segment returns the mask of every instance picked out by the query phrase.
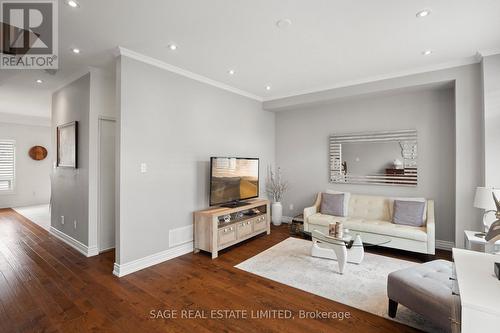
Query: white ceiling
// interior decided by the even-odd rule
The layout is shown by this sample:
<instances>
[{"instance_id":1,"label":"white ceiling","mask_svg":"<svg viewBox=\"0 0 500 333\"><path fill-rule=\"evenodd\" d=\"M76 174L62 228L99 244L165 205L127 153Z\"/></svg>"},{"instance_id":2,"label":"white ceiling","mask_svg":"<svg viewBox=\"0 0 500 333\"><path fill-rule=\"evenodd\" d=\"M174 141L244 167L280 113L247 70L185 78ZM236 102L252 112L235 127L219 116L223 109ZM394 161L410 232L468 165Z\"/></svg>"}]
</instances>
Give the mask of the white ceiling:
<instances>
[{"instance_id":1,"label":"white ceiling","mask_svg":"<svg viewBox=\"0 0 500 333\"><path fill-rule=\"evenodd\" d=\"M478 51L500 50L500 1L496 0L341 0L147 0L79 0L80 7L75 9L67 6L60 0L60 34L60 70L54 77L41 71L0 72L0 112L15 112L37 116L50 115L50 92L77 72L88 66L113 66L113 50L119 45L266 99L270 99L333 87L375 78L470 62ZM285 29L277 28L276 21L288 17L293 24ZM425 8L432 9L431 16L416 19L415 13ZM82 53L76 56L69 51L73 47L81 48ZM177 43L178 49L174 52L167 48L168 43ZM433 55L423 57L422 50L433 49ZM44 84L38 85L33 82L38 78L44 79ZM233 68L237 73L231 76L226 72ZM266 85L273 87L269 92L264 89Z\"/></svg>"}]
</instances>

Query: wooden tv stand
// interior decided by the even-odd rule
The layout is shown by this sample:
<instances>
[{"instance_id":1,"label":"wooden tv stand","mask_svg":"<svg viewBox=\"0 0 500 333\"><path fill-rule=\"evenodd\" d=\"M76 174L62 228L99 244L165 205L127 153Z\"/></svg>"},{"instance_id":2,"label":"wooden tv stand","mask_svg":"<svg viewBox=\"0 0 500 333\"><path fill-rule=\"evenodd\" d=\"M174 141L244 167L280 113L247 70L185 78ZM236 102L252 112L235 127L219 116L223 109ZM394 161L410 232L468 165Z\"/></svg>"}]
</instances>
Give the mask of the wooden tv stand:
<instances>
[{"instance_id":1,"label":"wooden tv stand","mask_svg":"<svg viewBox=\"0 0 500 333\"><path fill-rule=\"evenodd\" d=\"M202 250L212 253L212 260L218 257L218 251L265 232L270 235L270 201L262 199L247 200L248 205L233 208L215 207L195 212L194 215L194 252L196 253ZM230 222L225 222L224 217L230 214ZM250 211L254 209L258 211L254 215L250 215Z\"/></svg>"}]
</instances>

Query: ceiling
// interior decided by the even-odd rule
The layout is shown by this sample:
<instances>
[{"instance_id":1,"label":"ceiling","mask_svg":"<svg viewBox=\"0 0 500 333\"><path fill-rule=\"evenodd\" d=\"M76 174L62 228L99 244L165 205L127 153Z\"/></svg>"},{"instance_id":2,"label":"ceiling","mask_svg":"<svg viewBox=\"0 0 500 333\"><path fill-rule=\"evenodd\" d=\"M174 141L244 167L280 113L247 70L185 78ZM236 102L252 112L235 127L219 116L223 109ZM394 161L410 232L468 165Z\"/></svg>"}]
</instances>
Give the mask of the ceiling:
<instances>
[{"instance_id":1,"label":"ceiling","mask_svg":"<svg viewBox=\"0 0 500 333\"><path fill-rule=\"evenodd\" d=\"M113 67L113 51L120 46L220 82L266 100L360 82L372 79L471 62L478 51L500 50L500 1L496 0L342 0L147 0L78 0L80 8L72 8L59 0L59 18L60 70L53 76L41 71L0 71L0 112L13 112L30 115L50 116L50 93L87 66ZM288 19L293 23L287 27L278 28L276 22L281 19ZM423 9L431 9L431 15L418 19L415 14ZM82 52L76 56L69 50L77 46ZM168 48L171 42L178 46L174 52ZM421 54L425 50L433 50L429 57ZM37 78L44 79L43 85L34 83ZM235 71L234 75L227 74L230 69ZM272 88L268 91L264 88L268 85Z\"/></svg>"}]
</instances>

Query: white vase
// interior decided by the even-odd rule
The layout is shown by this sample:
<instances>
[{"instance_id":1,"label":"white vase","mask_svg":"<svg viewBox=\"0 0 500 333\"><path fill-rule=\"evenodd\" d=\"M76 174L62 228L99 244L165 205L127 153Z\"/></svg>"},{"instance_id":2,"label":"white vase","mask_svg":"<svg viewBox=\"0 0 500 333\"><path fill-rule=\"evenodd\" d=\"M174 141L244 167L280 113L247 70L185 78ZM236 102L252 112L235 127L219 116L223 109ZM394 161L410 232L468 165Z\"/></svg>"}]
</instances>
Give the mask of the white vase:
<instances>
[{"instance_id":1,"label":"white vase","mask_svg":"<svg viewBox=\"0 0 500 333\"><path fill-rule=\"evenodd\" d=\"M271 211L272 217L272 221L273 225L278 226L280 226L282 222L282 206L281 202L275 202L273 203L272 204Z\"/></svg>"}]
</instances>

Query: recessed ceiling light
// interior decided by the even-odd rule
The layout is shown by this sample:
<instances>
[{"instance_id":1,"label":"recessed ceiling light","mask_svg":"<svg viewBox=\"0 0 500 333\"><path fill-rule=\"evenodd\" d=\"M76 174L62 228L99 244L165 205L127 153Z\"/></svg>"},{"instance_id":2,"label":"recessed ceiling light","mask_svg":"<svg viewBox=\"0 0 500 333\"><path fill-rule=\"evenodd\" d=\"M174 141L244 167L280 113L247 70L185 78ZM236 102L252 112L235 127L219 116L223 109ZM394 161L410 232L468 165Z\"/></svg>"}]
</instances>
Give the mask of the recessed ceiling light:
<instances>
[{"instance_id":1,"label":"recessed ceiling light","mask_svg":"<svg viewBox=\"0 0 500 333\"><path fill-rule=\"evenodd\" d=\"M422 55L427 56L432 54L434 52L431 50L426 50L422 52Z\"/></svg>"},{"instance_id":2,"label":"recessed ceiling light","mask_svg":"<svg viewBox=\"0 0 500 333\"><path fill-rule=\"evenodd\" d=\"M269 85L268 85L264 88L268 91L272 90L271 89L271 86Z\"/></svg>"},{"instance_id":3,"label":"recessed ceiling light","mask_svg":"<svg viewBox=\"0 0 500 333\"><path fill-rule=\"evenodd\" d=\"M427 9L423 9L425 10L422 10L416 13L416 17L418 18L425 17L431 14L431 10Z\"/></svg>"},{"instance_id":4,"label":"recessed ceiling light","mask_svg":"<svg viewBox=\"0 0 500 333\"><path fill-rule=\"evenodd\" d=\"M277 27L280 28L285 28L289 27L292 23L292 21L290 19L286 18L285 19L281 19L276 22Z\"/></svg>"},{"instance_id":5,"label":"recessed ceiling light","mask_svg":"<svg viewBox=\"0 0 500 333\"><path fill-rule=\"evenodd\" d=\"M72 48L71 51L75 54L80 54L80 49L76 48Z\"/></svg>"},{"instance_id":6,"label":"recessed ceiling light","mask_svg":"<svg viewBox=\"0 0 500 333\"><path fill-rule=\"evenodd\" d=\"M80 7L79 3L77 1L73 0L69 0L65 3L67 3L67 5L73 8L77 8Z\"/></svg>"},{"instance_id":7,"label":"recessed ceiling light","mask_svg":"<svg viewBox=\"0 0 500 333\"><path fill-rule=\"evenodd\" d=\"M230 75L234 75L235 74L235 70L231 69L229 70L228 71L229 76Z\"/></svg>"},{"instance_id":8,"label":"recessed ceiling light","mask_svg":"<svg viewBox=\"0 0 500 333\"><path fill-rule=\"evenodd\" d=\"M40 79L37 79L36 82L38 84L42 84L44 81Z\"/></svg>"},{"instance_id":9,"label":"recessed ceiling light","mask_svg":"<svg viewBox=\"0 0 500 333\"><path fill-rule=\"evenodd\" d=\"M168 45L168 48L173 51L175 51L177 49L177 45L172 43Z\"/></svg>"}]
</instances>

